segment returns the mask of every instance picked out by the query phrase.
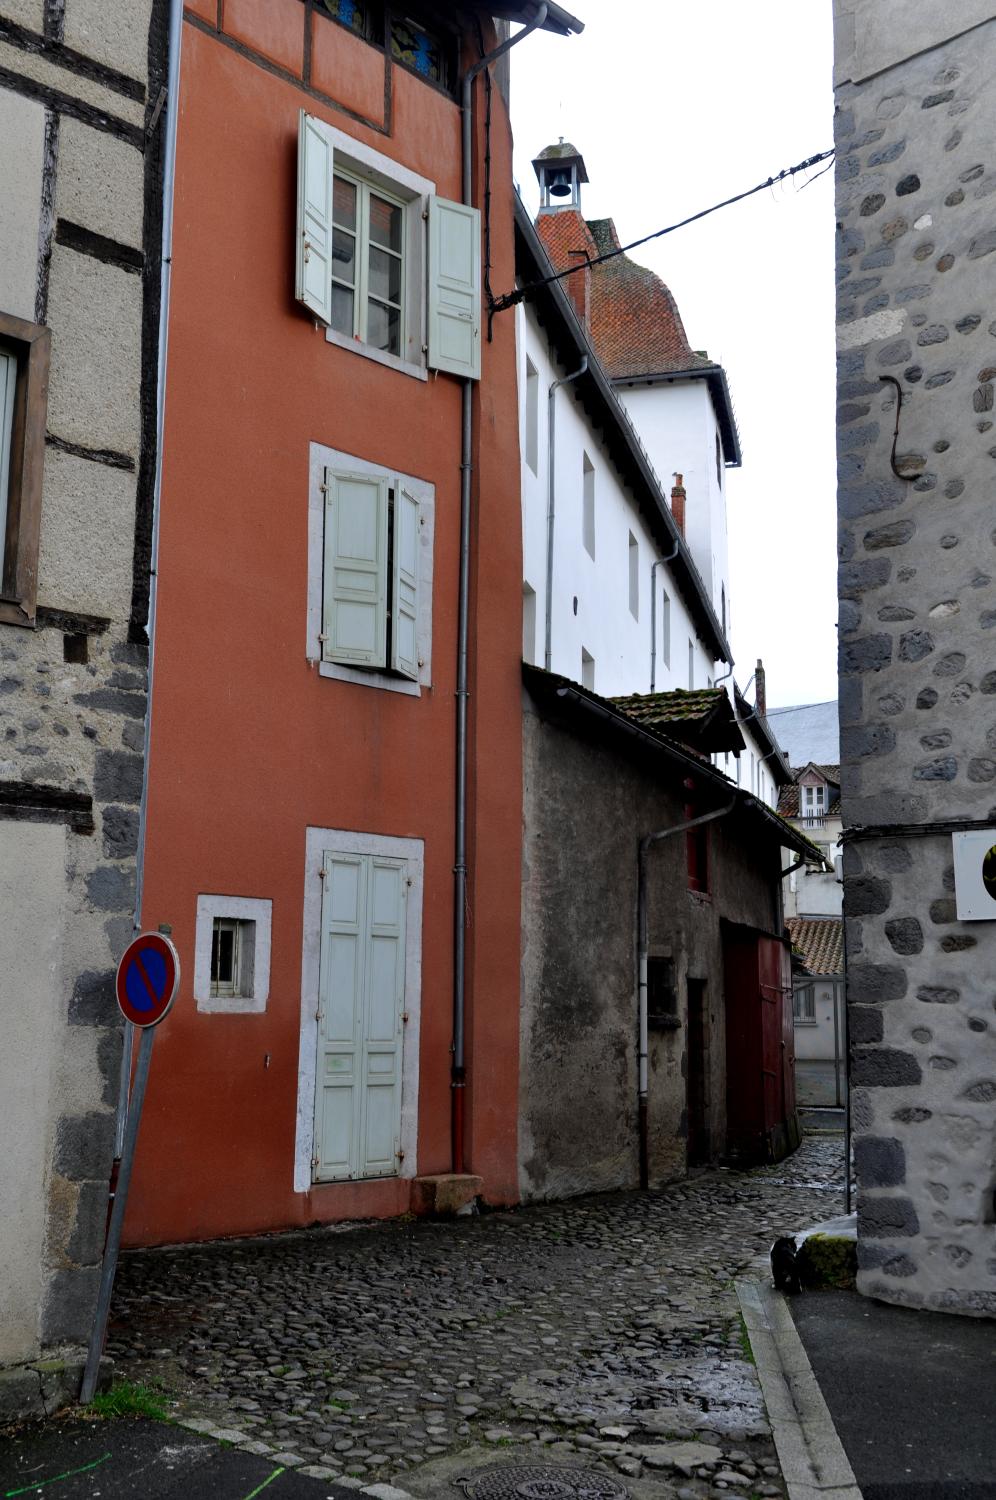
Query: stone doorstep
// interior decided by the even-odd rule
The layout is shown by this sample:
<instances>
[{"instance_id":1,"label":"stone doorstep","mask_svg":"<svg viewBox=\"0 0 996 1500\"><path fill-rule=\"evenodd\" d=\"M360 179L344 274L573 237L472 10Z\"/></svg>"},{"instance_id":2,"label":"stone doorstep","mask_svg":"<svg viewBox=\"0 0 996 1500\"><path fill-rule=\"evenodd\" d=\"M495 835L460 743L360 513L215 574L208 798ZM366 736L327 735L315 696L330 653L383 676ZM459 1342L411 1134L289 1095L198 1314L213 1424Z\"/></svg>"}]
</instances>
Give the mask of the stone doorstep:
<instances>
[{"instance_id":1,"label":"stone doorstep","mask_svg":"<svg viewBox=\"0 0 996 1500\"><path fill-rule=\"evenodd\" d=\"M0 1369L0 1426L29 1419L50 1416L60 1409L77 1401L85 1363L84 1356L41 1360L29 1364ZM102 1356L100 1363L97 1385L99 1391L109 1389L114 1375L114 1363L108 1356Z\"/></svg>"},{"instance_id":2,"label":"stone doorstep","mask_svg":"<svg viewBox=\"0 0 996 1500\"><path fill-rule=\"evenodd\" d=\"M483 1178L475 1175L451 1173L416 1177L412 1182L411 1211L417 1216L450 1216L469 1212L474 1202L483 1192Z\"/></svg>"}]
</instances>

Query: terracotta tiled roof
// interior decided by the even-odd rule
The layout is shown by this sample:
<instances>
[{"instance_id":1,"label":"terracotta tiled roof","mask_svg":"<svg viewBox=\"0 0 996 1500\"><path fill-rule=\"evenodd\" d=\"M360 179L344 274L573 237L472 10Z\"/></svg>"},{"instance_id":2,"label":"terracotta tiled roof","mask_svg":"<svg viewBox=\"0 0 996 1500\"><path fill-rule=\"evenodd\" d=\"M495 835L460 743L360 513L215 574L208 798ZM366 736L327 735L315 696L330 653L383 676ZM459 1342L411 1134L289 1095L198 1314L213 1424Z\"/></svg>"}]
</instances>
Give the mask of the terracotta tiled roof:
<instances>
[{"instance_id":1,"label":"terracotta tiled roof","mask_svg":"<svg viewBox=\"0 0 996 1500\"><path fill-rule=\"evenodd\" d=\"M714 368L714 362L691 349L672 293L654 272L619 254L590 271L590 321L592 342L601 363L611 379ZM570 209L540 214L536 228L556 270L563 270L580 262L572 252L584 249L593 257L621 247L612 219L585 221L579 211Z\"/></svg>"},{"instance_id":2,"label":"terracotta tiled roof","mask_svg":"<svg viewBox=\"0 0 996 1500\"><path fill-rule=\"evenodd\" d=\"M744 740L736 724L729 698L722 688L673 691L617 697L609 700L628 718L644 726L664 728L669 735L699 751L708 753L744 749Z\"/></svg>"},{"instance_id":3,"label":"terracotta tiled roof","mask_svg":"<svg viewBox=\"0 0 996 1500\"><path fill-rule=\"evenodd\" d=\"M806 918L797 917L787 919L786 925L788 929L793 950L802 956L805 969L811 974L840 974L843 970L843 926L841 918Z\"/></svg>"}]
</instances>

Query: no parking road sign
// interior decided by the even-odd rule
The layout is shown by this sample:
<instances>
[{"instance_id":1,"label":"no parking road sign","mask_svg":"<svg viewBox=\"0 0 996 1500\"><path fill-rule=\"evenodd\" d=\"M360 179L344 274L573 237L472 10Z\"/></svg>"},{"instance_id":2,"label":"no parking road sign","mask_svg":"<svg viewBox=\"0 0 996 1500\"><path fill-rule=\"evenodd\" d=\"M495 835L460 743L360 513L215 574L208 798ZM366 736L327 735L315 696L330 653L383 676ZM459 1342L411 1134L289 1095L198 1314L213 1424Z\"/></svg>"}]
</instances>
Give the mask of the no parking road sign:
<instances>
[{"instance_id":1,"label":"no parking road sign","mask_svg":"<svg viewBox=\"0 0 996 1500\"><path fill-rule=\"evenodd\" d=\"M116 999L124 1018L142 1031L130 1094L116 1190L112 1190L112 1201L96 1308L80 1395L83 1404L89 1403L95 1391L101 1353L103 1348L127 1198L156 1028L171 1008L179 985L180 958L172 942L158 931L139 934L127 947L118 966L116 977ZM126 1083L129 1071L130 1052L125 1053L124 1072Z\"/></svg>"},{"instance_id":2,"label":"no parking road sign","mask_svg":"<svg viewBox=\"0 0 996 1500\"><path fill-rule=\"evenodd\" d=\"M155 1026L166 1016L175 998L179 981L179 957L172 942L156 931L139 934L128 946L119 963L116 979L116 992L118 1005L125 1019L142 1028Z\"/></svg>"}]
</instances>

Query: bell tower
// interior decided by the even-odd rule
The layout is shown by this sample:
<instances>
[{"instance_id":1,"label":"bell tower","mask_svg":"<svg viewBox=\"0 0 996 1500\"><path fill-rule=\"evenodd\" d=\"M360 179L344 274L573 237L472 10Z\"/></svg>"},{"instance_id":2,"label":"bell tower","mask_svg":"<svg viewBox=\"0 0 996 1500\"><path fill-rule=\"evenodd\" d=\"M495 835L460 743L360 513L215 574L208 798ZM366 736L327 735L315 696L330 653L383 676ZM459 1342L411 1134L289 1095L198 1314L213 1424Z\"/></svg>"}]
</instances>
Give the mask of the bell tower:
<instances>
[{"instance_id":1,"label":"bell tower","mask_svg":"<svg viewBox=\"0 0 996 1500\"><path fill-rule=\"evenodd\" d=\"M545 148L532 163L540 185L541 193L540 213L556 212L565 209L580 211L580 186L589 181L583 158L574 145L561 138L558 143Z\"/></svg>"}]
</instances>

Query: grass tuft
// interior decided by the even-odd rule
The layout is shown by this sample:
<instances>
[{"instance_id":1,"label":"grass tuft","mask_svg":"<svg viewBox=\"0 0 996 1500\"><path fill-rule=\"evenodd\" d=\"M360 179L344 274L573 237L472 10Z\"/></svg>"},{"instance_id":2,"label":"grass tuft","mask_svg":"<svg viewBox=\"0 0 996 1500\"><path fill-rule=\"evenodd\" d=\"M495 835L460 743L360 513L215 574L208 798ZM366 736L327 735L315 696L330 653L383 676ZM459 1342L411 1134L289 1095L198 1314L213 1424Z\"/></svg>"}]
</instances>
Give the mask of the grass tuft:
<instances>
[{"instance_id":1,"label":"grass tuft","mask_svg":"<svg viewBox=\"0 0 996 1500\"><path fill-rule=\"evenodd\" d=\"M162 1393L142 1384L124 1381L115 1385L108 1391L97 1393L90 1404L90 1411L97 1416L106 1419L133 1416L141 1416L165 1421L169 1415Z\"/></svg>"}]
</instances>

